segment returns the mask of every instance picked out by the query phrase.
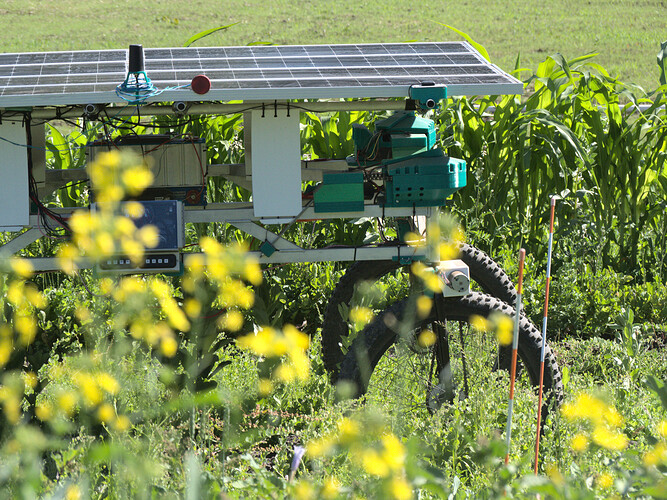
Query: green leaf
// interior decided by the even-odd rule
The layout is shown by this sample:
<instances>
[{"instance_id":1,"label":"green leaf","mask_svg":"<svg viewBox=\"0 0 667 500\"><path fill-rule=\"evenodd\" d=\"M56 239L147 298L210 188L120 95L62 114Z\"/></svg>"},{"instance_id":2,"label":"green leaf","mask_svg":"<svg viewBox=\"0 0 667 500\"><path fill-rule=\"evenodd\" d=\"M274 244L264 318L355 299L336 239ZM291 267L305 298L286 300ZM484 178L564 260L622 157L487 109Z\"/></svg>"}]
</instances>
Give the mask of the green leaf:
<instances>
[{"instance_id":1,"label":"green leaf","mask_svg":"<svg viewBox=\"0 0 667 500\"><path fill-rule=\"evenodd\" d=\"M661 50L657 56L657 63L660 69L660 73L659 80L662 86L667 84L667 79L665 67L665 61L667 58L667 41L663 41L665 42L661 42Z\"/></svg>"},{"instance_id":2,"label":"green leaf","mask_svg":"<svg viewBox=\"0 0 667 500\"><path fill-rule=\"evenodd\" d=\"M190 38L189 38L183 46L188 47L197 41L216 32L221 30L225 30L237 24L239 22L228 25L214 28L195 34Z\"/></svg>"},{"instance_id":3,"label":"green leaf","mask_svg":"<svg viewBox=\"0 0 667 500\"><path fill-rule=\"evenodd\" d=\"M649 375L644 379L644 383L646 387L656 394L659 398L662 404L663 408L667 409L667 388L664 381L657 378L651 375Z\"/></svg>"},{"instance_id":4,"label":"green leaf","mask_svg":"<svg viewBox=\"0 0 667 500\"><path fill-rule=\"evenodd\" d=\"M486 60L491 61L488 53L484 46L475 41L466 33L451 26L447 25L443 23L437 22L437 23L455 32L461 36L473 46Z\"/></svg>"}]
</instances>

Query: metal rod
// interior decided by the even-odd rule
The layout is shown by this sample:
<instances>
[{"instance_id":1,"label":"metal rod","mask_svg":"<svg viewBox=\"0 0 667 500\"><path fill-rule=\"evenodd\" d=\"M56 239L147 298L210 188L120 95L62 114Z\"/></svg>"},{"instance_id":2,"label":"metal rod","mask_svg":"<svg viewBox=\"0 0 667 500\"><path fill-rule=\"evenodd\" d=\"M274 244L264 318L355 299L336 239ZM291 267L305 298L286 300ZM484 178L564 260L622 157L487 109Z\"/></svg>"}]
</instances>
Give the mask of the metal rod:
<instances>
[{"instance_id":1,"label":"metal rod","mask_svg":"<svg viewBox=\"0 0 667 500\"><path fill-rule=\"evenodd\" d=\"M316 112L361 111L406 110L407 100L403 99L393 100L376 100L333 101L291 102L283 101L276 104L273 100L269 102L257 101L229 104L221 103L206 103L190 105L183 114L188 115L219 115L240 113L254 109L261 109L262 105L280 110L292 110ZM81 117L84 113L84 106L76 106L58 113L56 108L48 108L34 109L30 115L35 119L48 119ZM158 106L149 104L141 107L141 116L154 116L175 115L174 111L171 106ZM131 116L137 113L137 106L107 106L106 110L110 116L119 117Z\"/></svg>"},{"instance_id":2,"label":"metal rod","mask_svg":"<svg viewBox=\"0 0 667 500\"><path fill-rule=\"evenodd\" d=\"M507 450L505 458L505 465L509 464L509 459L511 443L511 437L515 383L518 348L519 326L521 314L523 277L525 257L525 249L521 248L519 254L519 270L516 299L514 328L512 346L512 351L510 388L508 410L506 433L506 446Z\"/></svg>"},{"instance_id":3,"label":"metal rod","mask_svg":"<svg viewBox=\"0 0 667 500\"><path fill-rule=\"evenodd\" d=\"M534 471L536 476L538 472L539 454L539 449L541 430L543 387L546 341L546 335L548 308L549 291L551 275L551 263L554 227L554 219L556 198L554 195L551 199L550 218L550 225L548 247L546 277L544 310L542 326L542 338L540 362L540 371L538 397L537 420Z\"/></svg>"}]
</instances>

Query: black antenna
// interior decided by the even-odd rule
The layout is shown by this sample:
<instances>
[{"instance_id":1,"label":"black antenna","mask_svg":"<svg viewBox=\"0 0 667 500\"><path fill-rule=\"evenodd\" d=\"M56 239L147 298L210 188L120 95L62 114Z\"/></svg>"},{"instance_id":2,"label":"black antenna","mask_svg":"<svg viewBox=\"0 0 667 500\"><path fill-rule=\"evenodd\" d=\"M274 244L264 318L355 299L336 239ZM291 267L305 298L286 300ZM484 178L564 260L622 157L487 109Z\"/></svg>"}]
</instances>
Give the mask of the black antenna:
<instances>
[{"instance_id":1,"label":"black antenna","mask_svg":"<svg viewBox=\"0 0 667 500\"><path fill-rule=\"evenodd\" d=\"M137 73L144 72L144 56L143 49L142 45L129 45L128 71L130 73Z\"/></svg>"}]
</instances>

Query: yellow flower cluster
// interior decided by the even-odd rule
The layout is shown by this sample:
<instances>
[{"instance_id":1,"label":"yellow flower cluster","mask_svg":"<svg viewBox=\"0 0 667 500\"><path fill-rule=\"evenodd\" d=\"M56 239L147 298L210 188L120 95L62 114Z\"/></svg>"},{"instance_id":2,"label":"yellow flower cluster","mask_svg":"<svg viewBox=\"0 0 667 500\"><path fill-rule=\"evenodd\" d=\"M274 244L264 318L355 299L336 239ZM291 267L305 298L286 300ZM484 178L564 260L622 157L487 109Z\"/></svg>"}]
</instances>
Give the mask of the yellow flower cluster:
<instances>
[{"instance_id":1,"label":"yellow flower cluster","mask_svg":"<svg viewBox=\"0 0 667 500\"><path fill-rule=\"evenodd\" d=\"M651 467L667 464L667 420L661 420L656 427L656 432L658 440L651 449L646 452L643 457L644 466Z\"/></svg>"},{"instance_id":2,"label":"yellow flower cluster","mask_svg":"<svg viewBox=\"0 0 667 500\"><path fill-rule=\"evenodd\" d=\"M577 452L586 451L590 442L598 446L614 451L621 451L627 447L628 439L619 429L623 424L623 419L617 410L600 399L581 392L573 402L565 403L561 409L562 415L570 421L582 421L588 424L593 428L589 435L582 433L576 435L571 442L572 449Z\"/></svg>"},{"instance_id":3,"label":"yellow flower cluster","mask_svg":"<svg viewBox=\"0 0 667 500\"><path fill-rule=\"evenodd\" d=\"M441 293L444 286L442 279L435 271L432 267L426 266L422 261L415 261L411 266L411 271L414 275L422 280L426 289L433 293Z\"/></svg>"},{"instance_id":4,"label":"yellow flower cluster","mask_svg":"<svg viewBox=\"0 0 667 500\"><path fill-rule=\"evenodd\" d=\"M309 337L291 325L285 325L282 331L269 327L263 328L256 332L238 338L236 342L241 349L247 350L262 358L271 358L280 359L281 361L271 374L271 378L286 383L296 380L306 380L310 372L310 363L306 352L309 346ZM260 378L260 391L265 394L271 390L270 380Z\"/></svg>"},{"instance_id":5,"label":"yellow flower cluster","mask_svg":"<svg viewBox=\"0 0 667 500\"><path fill-rule=\"evenodd\" d=\"M514 320L508 316L502 313L496 312L491 315L488 319L479 315L472 315L470 318L470 323L472 327L481 332L495 332L497 340L501 345L508 345L512 343L513 338Z\"/></svg>"},{"instance_id":6,"label":"yellow flower cluster","mask_svg":"<svg viewBox=\"0 0 667 500\"><path fill-rule=\"evenodd\" d=\"M61 246L58 253L60 267L66 272L71 273L77 270L77 262L82 252L89 260L98 261L116 255L124 255L137 264L142 258L145 248L155 247L159 240L158 230L153 226L145 226L138 230L132 220L143 216L143 206L137 202L127 202L121 206L121 201L125 196L138 194L152 183L152 172L135 157L113 151L99 155L98 159L88 167L92 185L96 195L96 210L89 212L77 211L72 214L69 223L72 233L72 242Z\"/></svg>"},{"instance_id":7,"label":"yellow flower cluster","mask_svg":"<svg viewBox=\"0 0 667 500\"><path fill-rule=\"evenodd\" d=\"M361 330L373 319L374 315L371 309L361 306L356 306L351 308L349 312L349 319L352 324L357 331Z\"/></svg>"},{"instance_id":8,"label":"yellow flower cluster","mask_svg":"<svg viewBox=\"0 0 667 500\"><path fill-rule=\"evenodd\" d=\"M427 247L433 250L433 259L439 261L456 259L459 254L459 246L465 239L463 231L459 225L450 217L446 216L441 216L436 220L430 222L427 226L425 238L415 233L411 232L406 233L404 238L407 244L415 248L422 248Z\"/></svg>"},{"instance_id":9,"label":"yellow flower cluster","mask_svg":"<svg viewBox=\"0 0 667 500\"><path fill-rule=\"evenodd\" d=\"M376 428L372 425L363 429L358 421L345 417L338 422L336 431L309 443L307 449L307 454L314 458L320 458L338 452L345 452L355 464L359 465L365 472L381 480L386 497L401 500L406 500L412 498L412 488L405 476L405 463L408 451L398 437L381 426Z\"/></svg>"},{"instance_id":10,"label":"yellow flower cluster","mask_svg":"<svg viewBox=\"0 0 667 500\"><path fill-rule=\"evenodd\" d=\"M91 182L96 192L97 200L102 203L118 203L126 194L137 195L152 183L153 177L147 166L137 161L136 156L123 154L118 151L111 151L100 155L88 168Z\"/></svg>"},{"instance_id":11,"label":"yellow flower cluster","mask_svg":"<svg viewBox=\"0 0 667 500\"><path fill-rule=\"evenodd\" d=\"M171 357L176 353L178 346L175 334L172 328L182 331L190 330L190 324L184 312L173 297L173 291L167 283L154 276L149 279L137 276L128 276L121 279L116 287L109 291L116 301L126 306L125 310L114 317L114 328L118 330L124 328L129 324L129 332L134 339L141 340L153 347L158 347L164 356ZM146 307L154 303L155 300L167 321L162 321L155 317L151 307ZM106 287L102 282L102 288Z\"/></svg>"},{"instance_id":12,"label":"yellow flower cluster","mask_svg":"<svg viewBox=\"0 0 667 500\"><path fill-rule=\"evenodd\" d=\"M130 421L127 416L118 414L114 406L109 401L120 392L120 384L112 375L104 371L76 371L71 377L71 387L67 388L63 387L57 391L53 400L42 398L35 408L35 414L42 421L49 421L56 417L72 417L78 408L84 409L100 422L106 424L119 431L126 431L130 426ZM55 371L62 374L60 369Z\"/></svg>"},{"instance_id":13,"label":"yellow flower cluster","mask_svg":"<svg viewBox=\"0 0 667 500\"><path fill-rule=\"evenodd\" d=\"M0 318L0 368L8 362L16 344L26 347L32 343L37 332L37 323L35 315L35 309L45 309L47 302L44 296L35 285L26 281L32 274L32 267L29 261L19 258L11 258L10 264L13 275L8 279L5 300L13 306L13 314L10 322L6 323Z\"/></svg>"},{"instance_id":14,"label":"yellow flower cluster","mask_svg":"<svg viewBox=\"0 0 667 500\"><path fill-rule=\"evenodd\" d=\"M21 401L23 397L23 391L19 389L16 384L11 384L4 385L0 385L0 403L2 406L5 418L11 423L15 424L19 422L21 411Z\"/></svg>"},{"instance_id":15,"label":"yellow flower cluster","mask_svg":"<svg viewBox=\"0 0 667 500\"><path fill-rule=\"evenodd\" d=\"M205 283L214 295L213 303L218 307L227 311L219 317L218 326L225 331L234 332L239 331L243 327L244 319L240 309L249 309L254 303L254 294L252 290L244 281L254 285L259 285L262 280L262 272L258 261L247 254L247 246L243 244L224 246L212 238L204 236L199 243L203 251L203 255L194 255L190 256L182 284L184 291L195 296L203 289L201 285ZM201 313L201 304L192 298L185 305L185 312L192 319Z\"/></svg>"}]
</instances>

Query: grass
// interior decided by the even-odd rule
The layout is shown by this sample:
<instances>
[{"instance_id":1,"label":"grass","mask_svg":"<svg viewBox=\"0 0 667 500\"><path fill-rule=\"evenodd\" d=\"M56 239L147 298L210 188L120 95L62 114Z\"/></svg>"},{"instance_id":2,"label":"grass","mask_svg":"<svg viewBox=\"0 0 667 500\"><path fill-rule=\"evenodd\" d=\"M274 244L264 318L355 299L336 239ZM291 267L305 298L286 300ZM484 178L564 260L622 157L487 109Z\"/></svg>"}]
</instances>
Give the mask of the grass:
<instances>
[{"instance_id":1,"label":"grass","mask_svg":"<svg viewBox=\"0 0 667 500\"><path fill-rule=\"evenodd\" d=\"M413 40L438 41L458 38L438 22L458 27L487 47L493 61L506 70L512 70L519 53L522 66L533 69L547 56L559 51L568 59L592 52L600 53L596 60L621 79L652 89L658 86L656 55L664 38L664 2L659 0L631 3L621 0L579 2L575 0L561 0L552 2L484 0L457 0L420 3L404 0L386 0L382 2L332 1L313 0L306 5L283 0L268 2L260 0L196 0L187 4L166 0L145 0L139 3L122 0L113 2L64 0L57 2L6 0L0 8L0 47L3 52L124 48L133 43L141 43L145 46L181 46L191 35L213 27L238 23L227 31L215 34L197 43L204 45L243 45L253 42L268 42L280 44L394 42Z\"/></svg>"}]
</instances>

